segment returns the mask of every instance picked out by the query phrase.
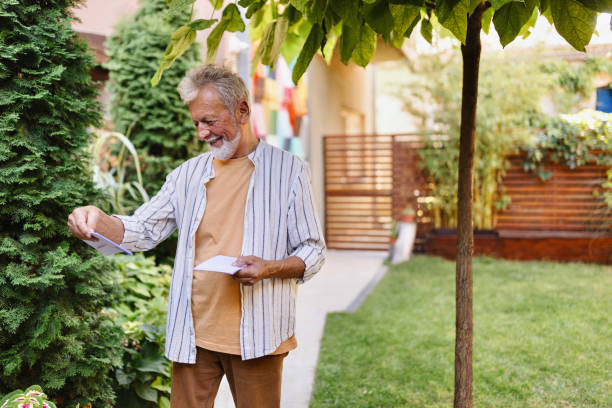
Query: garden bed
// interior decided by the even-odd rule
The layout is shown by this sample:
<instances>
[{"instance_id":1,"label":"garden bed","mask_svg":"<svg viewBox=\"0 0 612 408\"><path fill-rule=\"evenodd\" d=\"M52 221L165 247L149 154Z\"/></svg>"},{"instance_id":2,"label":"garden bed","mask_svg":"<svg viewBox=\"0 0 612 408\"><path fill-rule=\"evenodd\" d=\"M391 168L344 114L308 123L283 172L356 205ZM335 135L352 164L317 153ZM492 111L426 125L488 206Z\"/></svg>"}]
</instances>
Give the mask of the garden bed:
<instances>
[{"instance_id":1,"label":"garden bed","mask_svg":"<svg viewBox=\"0 0 612 408\"><path fill-rule=\"evenodd\" d=\"M502 230L498 231L474 231L474 254L513 260L546 260L566 262L576 261L605 264L612 264L612 234L599 232L545 231L523 231ZM434 229L427 234L425 245L425 253L429 255L441 256L447 259L456 259L456 230Z\"/></svg>"}]
</instances>

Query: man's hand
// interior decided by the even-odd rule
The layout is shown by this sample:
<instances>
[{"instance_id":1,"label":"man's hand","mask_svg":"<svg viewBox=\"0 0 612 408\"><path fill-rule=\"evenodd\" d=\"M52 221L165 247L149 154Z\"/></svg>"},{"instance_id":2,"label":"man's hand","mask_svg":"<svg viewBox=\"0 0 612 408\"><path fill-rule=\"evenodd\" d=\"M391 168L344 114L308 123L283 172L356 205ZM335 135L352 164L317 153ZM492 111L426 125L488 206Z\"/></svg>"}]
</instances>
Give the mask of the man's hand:
<instances>
[{"instance_id":1,"label":"man's hand","mask_svg":"<svg viewBox=\"0 0 612 408\"><path fill-rule=\"evenodd\" d=\"M90 205L91 206L78 207L69 215L67 224L70 232L78 238L82 240L89 240L96 241L97 239L90 234L95 231L117 243L121 243L124 233L124 227L122 221L118 218L109 216L100 209Z\"/></svg>"},{"instance_id":2,"label":"man's hand","mask_svg":"<svg viewBox=\"0 0 612 408\"><path fill-rule=\"evenodd\" d=\"M250 255L252 256L242 256L237 258L233 264L236 266L246 265L243 268L233 274L233 278L242 284L250 286L263 279L270 277L271 263L272 261L267 261L259 257Z\"/></svg>"},{"instance_id":3,"label":"man's hand","mask_svg":"<svg viewBox=\"0 0 612 408\"><path fill-rule=\"evenodd\" d=\"M235 266L245 265L246 266L232 275L234 279L245 285L253 285L262 279L275 278L289 279L290 278L302 278L304 272L305 266L304 262L299 258L295 256L280 260L265 260L259 257L250 255L238 257L234 263Z\"/></svg>"},{"instance_id":4,"label":"man's hand","mask_svg":"<svg viewBox=\"0 0 612 408\"><path fill-rule=\"evenodd\" d=\"M101 217L104 213L98 208L94 206L86 206L77 208L68 216L68 227L70 232L78 238L82 240L98 240L90 234L95 231Z\"/></svg>"}]
</instances>

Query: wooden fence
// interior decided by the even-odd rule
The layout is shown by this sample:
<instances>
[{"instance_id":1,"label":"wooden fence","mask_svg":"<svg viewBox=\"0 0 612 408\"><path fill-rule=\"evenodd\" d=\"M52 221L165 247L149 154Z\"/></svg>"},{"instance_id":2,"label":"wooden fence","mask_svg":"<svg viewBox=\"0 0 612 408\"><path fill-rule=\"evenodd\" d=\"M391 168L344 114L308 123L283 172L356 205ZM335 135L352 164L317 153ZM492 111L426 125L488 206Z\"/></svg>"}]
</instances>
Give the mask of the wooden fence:
<instances>
[{"instance_id":1,"label":"wooden fence","mask_svg":"<svg viewBox=\"0 0 612 408\"><path fill-rule=\"evenodd\" d=\"M366 249L383 250L388 248L389 236L392 218L392 175L393 171L392 152L393 136L364 135L354 136L339 135L324 137L325 177L325 208L326 213L325 224L326 238L329 248L342 249Z\"/></svg>"},{"instance_id":2,"label":"wooden fence","mask_svg":"<svg viewBox=\"0 0 612 408\"><path fill-rule=\"evenodd\" d=\"M423 137L442 137L422 134L326 136L324 140L325 171L326 239L330 249L387 249L392 220L398 217L403 207L410 205L417 210L417 238L415 250L451 256L452 242L442 252L427 247L433 224L426 205L433 199L423 172L419 166L418 148L423 145ZM509 157L510 164L500 190L511 198L511 204L497 216L496 236L508 240L506 255L502 251L504 243L494 243L497 249L491 254L520 259L533 259L540 256L535 252L523 256L517 253L539 245L554 253L556 245L560 258L564 252L575 259L579 259L576 254L584 252L580 247L571 251L562 248L588 244L588 251L597 253L599 261L607 262L609 252L612 260L612 217L602 199L593 195L605 179L606 167L590 164L573 169L555 163L546 167L552 171L552 179L543 182L534 173L525 173L522 166L524 156L514 155ZM515 247L519 241L525 248Z\"/></svg>"},{"instance_id":3,"label":"wooden fence","mask_svg":"<svg viewBox=\"0 0 612 408\"><path fill-rule=\"evenodd\" d=\"M594 195L594 191L601 188L606 176L606 167L594 164L588 164L572 169L564 165L549 163L544 167L552 172L552 178L543 182L536 174L524 172L522 165L525 159L523 155L513 155L508 157L510 165L503 180L503 192L511 197L511 201L507 209L498 214L496 229L507 236L527 233L554 236L574 236L600 232L612 229L612 220L602 199Z\"/></svg>"},{"instance_id":4,"label":"wooden fence","mask_svg":"<svg viewBox=\"0 0 612 408\"><path fill-rule=\"evenodd\" d=\"M417 210L418 228L416 251L423 251L426 233L431 227L431 220L427 208L427 201L431 199L426 181L419 167L417 150L422 145L423 137L443 138L433 135L413 134L383 135L333 135L324 137L325 179L326 236L328 248L341 249L388 250L392 220L398 217L405 205L410 204Z\"/></svg>"}]
</instances>

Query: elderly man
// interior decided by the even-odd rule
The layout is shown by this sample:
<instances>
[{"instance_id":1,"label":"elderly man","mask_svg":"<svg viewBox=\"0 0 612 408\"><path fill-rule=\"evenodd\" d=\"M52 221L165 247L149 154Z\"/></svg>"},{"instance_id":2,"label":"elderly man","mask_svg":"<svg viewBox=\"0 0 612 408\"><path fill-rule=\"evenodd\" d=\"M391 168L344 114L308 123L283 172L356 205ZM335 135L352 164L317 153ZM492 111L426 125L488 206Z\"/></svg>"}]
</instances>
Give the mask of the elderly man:
<instances>
[{"instance_id":1,"label":"elderly man","mask_svg":"<svg viewBox=\"0 0 612 408\"><path fill-rule=\"evenodd\" d=\"M204 65L191 70L178 86L182 100L187 103L200 140L209 143L210 151L187 161L170 173L160 191L131 216L107 215L93 205L74 209L68 220L69 230L79 239L94 239L91 234L94 230L133 251L145 251L155 247L177 228L178 242L170 291L166 335L165 356L173 361L171 407L212 407L222 376L226 375L237 407L278 407L280 403L281 378L283 358L298 345L294 334L296 285L304 282L318 272L325 260L325 243L312 199L309 168L300 159L255 137L251 128L249 94L242 80L229 70L213 65ZM236 265L243 267L232 276L211 271L194 270L194 266L216 255L237 256Z\"/></svg>"}]
</instances>

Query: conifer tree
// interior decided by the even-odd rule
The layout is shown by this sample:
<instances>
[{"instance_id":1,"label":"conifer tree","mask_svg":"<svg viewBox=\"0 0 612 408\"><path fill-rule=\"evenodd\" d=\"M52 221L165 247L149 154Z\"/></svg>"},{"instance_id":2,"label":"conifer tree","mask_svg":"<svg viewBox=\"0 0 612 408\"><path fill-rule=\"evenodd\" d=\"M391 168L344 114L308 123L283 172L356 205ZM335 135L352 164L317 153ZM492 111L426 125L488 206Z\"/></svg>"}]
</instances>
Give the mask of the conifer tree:
<instances>
[{"instance_id":1,"label":"conifer tree","mask_svg":"<svg viewBox=\"0 0 612 408\"><path fill-rule=\"evenodd\" d=\"M75 6L76 0L1 0L0 5L0 159L0 395L35 384L41 385L49 397L64 406L92 403L97 407L110 406L114 399L110 370L121 365L121 329L101 310L117 299L118 287L109 278L110 262L70 234L67 227L67 216L76 207L100 202L100 195L94 188L87 168L85 151L90 138L86 127L100 125L101 120L96 91L89 75L93 62L85 43L79 40L72 29L69 8Z\"/></svg>"}]
</instances>

